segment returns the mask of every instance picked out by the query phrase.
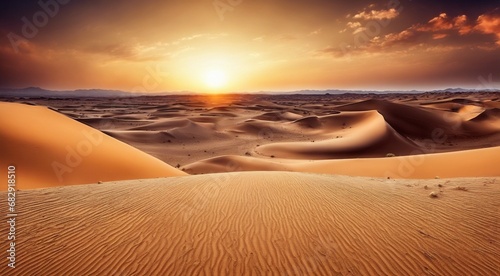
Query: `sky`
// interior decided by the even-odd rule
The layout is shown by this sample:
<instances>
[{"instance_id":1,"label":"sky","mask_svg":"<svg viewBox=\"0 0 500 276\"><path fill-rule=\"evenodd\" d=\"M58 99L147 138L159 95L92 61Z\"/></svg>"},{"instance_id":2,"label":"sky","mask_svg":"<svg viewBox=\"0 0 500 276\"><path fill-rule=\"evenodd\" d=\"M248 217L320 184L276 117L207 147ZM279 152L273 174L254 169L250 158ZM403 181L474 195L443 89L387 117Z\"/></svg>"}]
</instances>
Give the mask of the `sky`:
<instances>
[{"instance_id":1,"label":"sky","mask_svg":"<svg viewBox=\"0 0 500 276\"><path fill-rule=\"evenodd\" d=\"M206 92L231 92L286 91L308 89L425 90L459 87L478 89L500 88L500 5L498 1L368 0L353 1L325 0L298 1L294 0L145 0L54 0L24 1L2 1L0 12L0 87L6 88L39 87L56 90L79 89L108 89L141 92L183 91Z\"/></svg>"}]
</instances>

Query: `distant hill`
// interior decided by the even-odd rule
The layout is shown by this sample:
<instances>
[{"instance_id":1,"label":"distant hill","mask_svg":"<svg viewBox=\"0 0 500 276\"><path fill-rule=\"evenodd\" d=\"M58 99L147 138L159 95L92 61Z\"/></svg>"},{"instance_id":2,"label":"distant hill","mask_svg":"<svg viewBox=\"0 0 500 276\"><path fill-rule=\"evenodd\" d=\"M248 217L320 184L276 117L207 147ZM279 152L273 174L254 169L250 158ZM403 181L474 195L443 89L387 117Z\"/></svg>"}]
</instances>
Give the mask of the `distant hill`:
<instances>
[{"instance_id":1,"label":"distant hill","mask_svg":"<svg viewBox=\"0 0 500 276\"><path fill-rule=\"evenodd\" d=\"M303 90L284 92L278 92L264 91L258 93L267 94L290 94L313 95L321 95L328 94L332 95L347 94L387 94L396 93L409 94L432 93L456 93L479 92L500 92L500 89L485 89L479 90L475 89L455 88L448 88L446 89L425 91L427 90L340 90L336 89L324 90Z\"/></svg>"}]
</instances>

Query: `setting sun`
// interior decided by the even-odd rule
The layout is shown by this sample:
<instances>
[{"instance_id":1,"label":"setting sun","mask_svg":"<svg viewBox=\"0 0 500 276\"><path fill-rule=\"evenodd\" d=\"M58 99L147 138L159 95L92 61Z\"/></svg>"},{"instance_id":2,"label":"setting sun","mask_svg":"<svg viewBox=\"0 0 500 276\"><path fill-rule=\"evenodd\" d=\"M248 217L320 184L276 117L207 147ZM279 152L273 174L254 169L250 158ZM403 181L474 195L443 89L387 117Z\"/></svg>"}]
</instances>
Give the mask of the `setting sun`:
<instances>
[{"instance_id":1,"label":"setting sun","mask_svg":"<svg viewBox=\"0 0 500 276\"><path fill-rule=\"evenodd\" d=\"M209 70L205 72L204 71L203 80L204 82L207 87L212 89L224 87L227 83L228 79L227 80L227 76L224 71L218 70Z\"/></svg>"}]
</instances>

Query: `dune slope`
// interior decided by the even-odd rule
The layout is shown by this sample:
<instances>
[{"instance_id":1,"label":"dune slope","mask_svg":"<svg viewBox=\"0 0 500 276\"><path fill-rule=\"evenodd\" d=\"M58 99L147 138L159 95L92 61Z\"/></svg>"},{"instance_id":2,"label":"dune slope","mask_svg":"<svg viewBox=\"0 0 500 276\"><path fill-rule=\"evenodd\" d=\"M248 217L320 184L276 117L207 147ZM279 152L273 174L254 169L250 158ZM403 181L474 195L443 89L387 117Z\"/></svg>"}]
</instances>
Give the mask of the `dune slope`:
<instances>
[{"instance_id":1,"label":"dune slope","mask_svg":"<svg viewBox=\"0 0 500 276\"><path fill-rule=\"evenodd\" d=\"M499 270L499 226L498 214L500 191L498 179L478 179L428 180L425 184L415 180L395 181L281 172L253 172L181 177L62 187L18 192L19 217L23 220L18 226L16 275L260 275L264 274L285 275L495 275ZM4 264L0 269L0 275L13 271ZM438 198L429 198L430 189L439 193ZM0 226L2 233L7 230L8 225L4 223Z\"/></svg>"},{"instance_id":2,"label":"dune slope","mask_svg":"<svg viewBox=\"0 0 500 276\"><path fill-rule=\"evenodd\" d=\"M105 135L101 132L44 107L32 106L20 104L0 102L0 151L3 155L0 159L0 174L5 175L8 165L15 165L18 173L17 188L22 189L28 189L73 184L93 183L101 181L177 176L186 174L155 158L111 137ZM0 190L6 190L5 184Z\"/></svg>"}]
</instances>

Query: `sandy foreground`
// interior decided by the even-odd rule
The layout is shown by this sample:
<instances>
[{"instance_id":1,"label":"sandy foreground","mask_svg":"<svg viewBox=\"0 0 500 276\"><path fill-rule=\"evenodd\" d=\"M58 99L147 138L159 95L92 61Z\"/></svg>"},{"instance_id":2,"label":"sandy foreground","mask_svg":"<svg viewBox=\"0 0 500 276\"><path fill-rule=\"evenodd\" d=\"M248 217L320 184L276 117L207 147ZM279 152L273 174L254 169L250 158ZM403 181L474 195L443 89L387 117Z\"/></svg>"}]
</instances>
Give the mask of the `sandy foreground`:
<instances>
[{"instance_id":1,"label":"sandy foreground","mask_svg":"<svg viewBox=\"0 0 500 276\"><path fill-rule=\"evenodd\" d=\"M500 254L500 105L497 92L463 94L299 96L242 96L212 97L190 96L123 99L17 99L18 103L0 102L0 175L7 175L7 166L16 165L16 269L0 266L0 274L29 275L431 275L498 275ZM0 188L1 198L7 199L6 182ZM8 224L3 222L0 231L9 233Z\"/></svg>"},{"instance_id":2,"label":"sandy foreground","mask_svg":"<svg viewBox=\"0 0 500 276\"><path fill-rule=\"evenodd\" d=\"M231 173L130 181L23 191L18 193L19 219L16 275L260 275L264 274L285 275L498 275L500 254L499 236L500 178L465 178L430 180L387 180L368 178L283 172ZM4 264L0 269L2 275L12 271ZM428 197L431 190L439 194L437 198ZM3 222L2 233L8 230Z\"/></svg>"}]
</instances>

